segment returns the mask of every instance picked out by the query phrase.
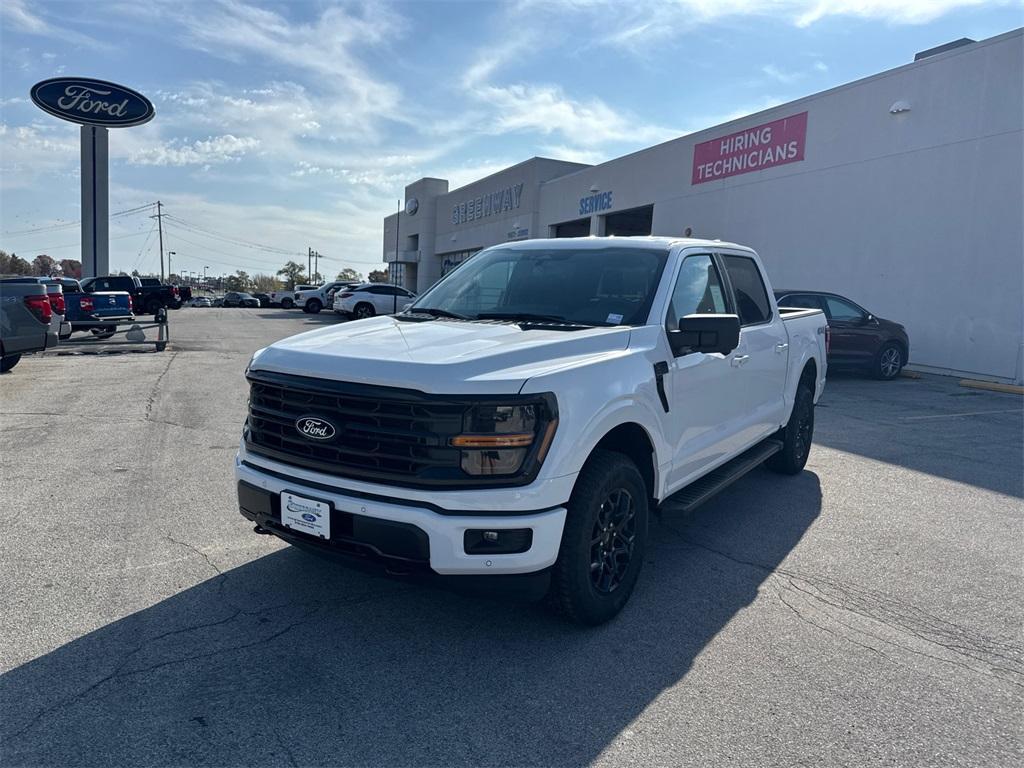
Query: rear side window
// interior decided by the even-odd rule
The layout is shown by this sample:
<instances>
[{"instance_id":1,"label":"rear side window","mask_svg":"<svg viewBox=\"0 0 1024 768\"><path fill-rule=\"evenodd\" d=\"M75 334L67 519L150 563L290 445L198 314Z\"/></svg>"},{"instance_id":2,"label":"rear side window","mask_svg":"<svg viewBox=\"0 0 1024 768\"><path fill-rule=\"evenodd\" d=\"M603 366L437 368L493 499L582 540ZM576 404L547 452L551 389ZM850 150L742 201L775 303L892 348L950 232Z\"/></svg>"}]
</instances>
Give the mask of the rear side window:
<instances>
[{"instance_id":1,"label":"rear side window","mask_svg":"<svg viewBox=\"0 0 1024 768\"><path fill-rule=\"evenodd\" d=\"M863 319L864 315L859 308L855 307L852 303L843 300L832 296L825 296L826 307L830 319L838 321L858 321Z\"/></svg>"},{"instance_id":2,"label":"rear side window","mask_svg":"<svg viewBox=\"0 0 1024 768\"><path fill-rule=\"evenodd\" d=\"M771 310L764 284L756 264L753 259L741 256L723 255L723 262L734 292L741 325L751 325L766 322L771 318Z\"/></svg>"}]
</instances>

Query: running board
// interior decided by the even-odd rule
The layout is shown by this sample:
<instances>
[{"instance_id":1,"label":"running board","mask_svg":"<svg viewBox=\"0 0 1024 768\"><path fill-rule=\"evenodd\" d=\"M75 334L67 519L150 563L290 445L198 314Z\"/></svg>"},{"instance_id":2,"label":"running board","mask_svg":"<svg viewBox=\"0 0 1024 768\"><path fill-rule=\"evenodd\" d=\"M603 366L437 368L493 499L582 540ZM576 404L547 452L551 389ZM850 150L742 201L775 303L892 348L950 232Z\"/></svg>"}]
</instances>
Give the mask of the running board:
<instances>
[{"instance_id":1,"label":"running board","mask_svg":"<svg viewBox=\"0 0 1024 768\"><path fill-rule=\"evenodd\" d=\"M664 514L684 514L690 512L719 492L741 478L783 448L782 442L775 439L768 439L758 444L672 495L659 506L658 511Z\"/></svg>"}]
</instances>

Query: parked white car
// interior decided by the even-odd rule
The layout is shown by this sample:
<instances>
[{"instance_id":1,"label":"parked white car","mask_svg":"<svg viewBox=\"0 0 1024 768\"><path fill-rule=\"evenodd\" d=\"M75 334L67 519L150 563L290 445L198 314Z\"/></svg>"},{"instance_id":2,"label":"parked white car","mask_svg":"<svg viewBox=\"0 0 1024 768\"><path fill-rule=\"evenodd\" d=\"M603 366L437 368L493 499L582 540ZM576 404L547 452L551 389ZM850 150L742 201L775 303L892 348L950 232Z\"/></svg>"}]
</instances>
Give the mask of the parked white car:
<instances>
[{"instance_id":1,"label":"parked white car","mask_svg":"<svg viewBox=\"0 0 1024 768\"><path fill-rule=\"evenodd\" d=\"M416 298L416 294L398 286L380 283L365 283L336 293L333 308L336 313L360 319L381 315L388 315L403 311Z\"/></svg>"},{"instance_id":2,"label":"parked white car","mask_svg":"<svg viewBox=\"0 0 1024 768\"><path fill-rule=\"evenodd\" d=\"M294 298L294 305L303 309L304 312L315 314L319 313L322 309L332 307L336 293L342 290L350 288L358 284L351 281L336 281L319 286L301 289L296 292Z\"/></svg>"},{"instance_id":3,"label":"parked white car","mask_svg":"<svg viewBox=\"0 0 1024 768\"><path fill-rule=\"evenodd\" d=\"M304 548L378 563L389 573L472 581L496 592L514 583L538 599L546 593L572 620L593 625L608 620L626 604L644 563L650 519L656 509L688 511L762 463L783 475L801 473L811 448L815 405L825 386L828 325L821 309L779 309L757 253L740 245L706 240L641 237L535 240L488 247L435 284L405 312L306 332L257 351L246 368L250 386L248 413L235 466L240 512L263 532ZM352 298L379 294L353 290L341 306L355 308Z\"/></svg>"}]
</instances>

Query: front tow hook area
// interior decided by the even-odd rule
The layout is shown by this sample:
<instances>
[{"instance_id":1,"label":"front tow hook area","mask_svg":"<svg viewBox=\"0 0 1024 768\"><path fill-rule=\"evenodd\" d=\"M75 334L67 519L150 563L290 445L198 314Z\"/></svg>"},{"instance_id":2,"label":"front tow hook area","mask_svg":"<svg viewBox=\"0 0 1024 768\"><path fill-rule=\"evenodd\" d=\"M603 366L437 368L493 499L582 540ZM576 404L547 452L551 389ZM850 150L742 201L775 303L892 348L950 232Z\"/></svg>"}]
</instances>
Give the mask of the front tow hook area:
<instances>
[{"instance_id":1,"label":"front tow hook area","mask_svg":"<svg viewBox=\"0 0 1024 768\"><path fill-rule=\"evenodd\" d=\"M253 527L253 532L259 535L272 535L271 531L257 524Z\"/></svg>"}]
</instances>

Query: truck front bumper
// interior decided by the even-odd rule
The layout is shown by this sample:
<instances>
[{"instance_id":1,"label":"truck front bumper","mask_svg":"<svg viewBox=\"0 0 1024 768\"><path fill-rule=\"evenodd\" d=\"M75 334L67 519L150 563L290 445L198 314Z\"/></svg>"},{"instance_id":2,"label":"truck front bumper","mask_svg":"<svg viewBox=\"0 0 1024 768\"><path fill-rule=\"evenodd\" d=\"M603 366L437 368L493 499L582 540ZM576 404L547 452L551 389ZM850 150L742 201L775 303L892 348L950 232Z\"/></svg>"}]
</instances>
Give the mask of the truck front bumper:
<instances>
[{"instance_id":1,"label":"truck front bumper","mask_svg":"<svg viewBox=\"0 0 1024 768\"><path fill-rule=\"evenodd\" d=\"M235 472L238 488L240 513L264 529L292 543L327 553L381 561L391 570L423 570L444 576L477 576L530 574L548 569L557 559L566 512L562 506L538 512L505 515L461 513L443 513L397 498L381 498L347 492L344 488L320 483L313 485L272 473L236 457ZM281 526L280 497L284 491L331 504L331 539L327 541ZM467 552L467 531L514 531L529 531L529 548L522 552L504 554Z\"/></svg>"}]
</instances>

